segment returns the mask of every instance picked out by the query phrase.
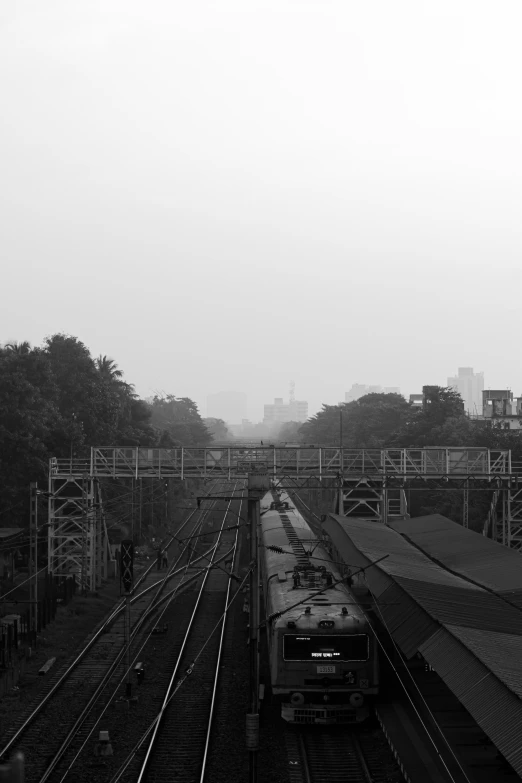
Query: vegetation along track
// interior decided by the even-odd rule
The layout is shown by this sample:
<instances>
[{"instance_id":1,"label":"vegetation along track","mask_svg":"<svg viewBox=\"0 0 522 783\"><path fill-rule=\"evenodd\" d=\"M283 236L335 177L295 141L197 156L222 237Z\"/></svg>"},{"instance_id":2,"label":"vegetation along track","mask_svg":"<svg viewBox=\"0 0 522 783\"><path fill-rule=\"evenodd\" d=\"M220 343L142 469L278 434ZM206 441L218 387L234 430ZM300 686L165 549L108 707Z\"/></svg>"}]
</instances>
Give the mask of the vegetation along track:
<instances>
[{"instance_id":1,"label":"vegetation along track","mask_svg":"<svg viewBox=\"0 0 522 783\"><path fill-rule=\"evenodd\" d=\"M103 692L112 677L122 677L125 651L124 638L124 604L122 600L73 661L51 679L45 694L32 707L29 715L12 725L4 737L0 756L6 758L11 752L20 750L26 755L26 783L48 780L54 768L86 721L94 704ZM131 608L131 632L135 645L147 634L147 620L165 598L163 594L172 579L179 581L185 570L181 565L193 548L189 542L184 544L170 569L160 577L153 562L136 583ZM208 510L192 510L165 547L170 547L182 532L185 537L193 535L201 528L210 510L210 505ZM206 564L205 555L197 556L202 564Z\"/></svg>"},{"instance_id":2,"label":"vegetation along track","mask_svg":"<svg viewBox=\"0 0 522 783\"><path fill-rule=\"evenodd\" d=\"M292 727L287 730L286 739L291 783L403 783L404 778L384 735L379 729L364 727L355 728L310 726L297 728Z\"/></svg>"},{"instance_id":3,"label":"vegetation along track","mask_svg":"<svg viewBox=\"0 0 522 783\"><path fill-rule=\"evenodd\" d=\"M183 599L183 619L175 606L165 612L166 618L171 610L177 621L174 634L168 645L169 666L162 676L162 689L157 691L155 699L143 700L143 708L147 707L148 724L141 737L110 780L125 783L157 783L169 780L194 783L205 779L205 771L226 621L226 610L241 586L240 582L232 589L229 573L234 569L240 536L238 528L228 529L226 522L230 511L236 524L241 511L240 503L237 511L233 507L229 502L223 519L222 530L216 540L214 562L225 557L226 568L208 569L198 589L194 591L190 603L188 592Z\"/></svg>"}]
</instances>

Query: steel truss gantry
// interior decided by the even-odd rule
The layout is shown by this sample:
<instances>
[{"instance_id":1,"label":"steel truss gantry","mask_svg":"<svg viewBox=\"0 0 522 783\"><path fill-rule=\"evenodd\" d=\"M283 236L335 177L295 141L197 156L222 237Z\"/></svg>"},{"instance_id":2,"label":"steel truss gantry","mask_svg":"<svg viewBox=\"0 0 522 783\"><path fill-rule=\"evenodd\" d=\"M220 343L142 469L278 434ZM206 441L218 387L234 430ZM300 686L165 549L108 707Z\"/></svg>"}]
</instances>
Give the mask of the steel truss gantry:
<instances>
[{"instance_id":1,"label":"steel truss gantry","mask_svg":"<svg viewBox=\"0 0 522 783\"><path fill-rule=\"evenodd\" d=\"M80 474L72 472L68 475L50 474L49 485L48 571L56 575L74 574L78 581L82 591L95 591L107 576L108 540L102 508L99 480L88 474Z\"/></svg>"},{"instance_id":2,"label":"steel truss gantry","mask_svg":"<svg viewBox=\"0 0 522 783\"><path fill-rule=\"evenodd\" d=\"M484 532L504 544L522 549L522 466L512 466L510 451L463 447L412 449L356 449L328 447L215 447L165 449L123 448L92 448L89 459L51 459L49 481L49 569L57 574L76 572L85 588L95 591L106 574L108 545L100 493L99 479L133 478L222 479L245 478L256 469L268 472L275 480L292 480L292 489L337 487L337 511L342 514L386 521L391 517L407 515L406 490L426 489L447 490L452 489L489 491L492 496L492 505Z\"/></svg>"}]
</instances>

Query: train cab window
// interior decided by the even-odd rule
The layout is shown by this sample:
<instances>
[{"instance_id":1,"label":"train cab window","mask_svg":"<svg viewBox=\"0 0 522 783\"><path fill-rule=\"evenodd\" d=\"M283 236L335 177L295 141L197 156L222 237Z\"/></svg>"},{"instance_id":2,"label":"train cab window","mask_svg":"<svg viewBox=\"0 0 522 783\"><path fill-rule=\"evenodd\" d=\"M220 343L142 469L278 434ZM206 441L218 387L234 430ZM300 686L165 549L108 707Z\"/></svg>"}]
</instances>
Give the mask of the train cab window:
<instances>
[{"instance_id":1,"label":"train cab window","mask_svg":"<svg viewBox=\"0 0 522 783\"><path fill-rule=\"evenodd\" d=\"M284 634L283 641L283 658L287 661L344 661L366 661L369 657L369 638L367 634L332 635L310 635Z\"/></svg>"}]
</instances>

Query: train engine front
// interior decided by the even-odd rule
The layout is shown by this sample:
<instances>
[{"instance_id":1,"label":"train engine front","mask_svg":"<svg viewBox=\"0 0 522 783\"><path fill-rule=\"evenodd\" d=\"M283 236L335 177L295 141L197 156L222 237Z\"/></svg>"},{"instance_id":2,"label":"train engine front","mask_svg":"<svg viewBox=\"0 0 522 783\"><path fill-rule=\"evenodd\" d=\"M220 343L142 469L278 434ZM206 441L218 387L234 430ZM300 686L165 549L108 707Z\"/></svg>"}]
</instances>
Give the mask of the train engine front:
<instances>
[{"instance_id":1,"label":"train engine front","mask_svg":"<svg viewBox=\"0 0 522 783\"><path fill-rule=\"evenodd\" d=\"M261 505L261 533L263 576L272 694L281 700L281 714L286 721L297 723L350 723L364 721L369 716L369 698L378 692L378 666L376 646L367 619L323 546L286 494L273 492L266 495Z\"/></svg>"}]
</instances>

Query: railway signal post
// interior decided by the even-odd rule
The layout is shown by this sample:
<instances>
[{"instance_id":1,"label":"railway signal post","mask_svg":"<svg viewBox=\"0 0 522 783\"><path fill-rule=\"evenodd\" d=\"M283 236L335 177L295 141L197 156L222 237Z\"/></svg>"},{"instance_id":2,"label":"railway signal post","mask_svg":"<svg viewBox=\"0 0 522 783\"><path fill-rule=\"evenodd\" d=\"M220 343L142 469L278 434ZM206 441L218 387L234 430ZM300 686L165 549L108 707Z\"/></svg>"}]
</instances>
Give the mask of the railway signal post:
<instances>
[{"instance_id":1,"label":"railway signal post","mask_svg":"<svg viewBox=\"0 0 522 783\"><path fill-rule=\"evenodd\" d=\"M270 479L267 470L257 470L253 464L248 476L248 517L250 533L250 581L249 636L250 676L250 710L246 718L246 742L249 753L249 783L257 783L257 758L259 743L259 626L260 622L259 599L259 582L258 539L260 519L260 499L270 488Z\"/></svg>"},{"instance_id":2,"label":"railway signal post","mask_svg":"<svg viewBox=\"0 0 522 783\"><path fill-rule=\"evenodd\" d=\"M123 540L121 543L121 580L125 593L125 647L126 653L125 658L126 678L125 695L127 699L131 699L132 695L132 685L130 667L130 601L133 584L133 540Z\"/></svg>"}]
</instances>

